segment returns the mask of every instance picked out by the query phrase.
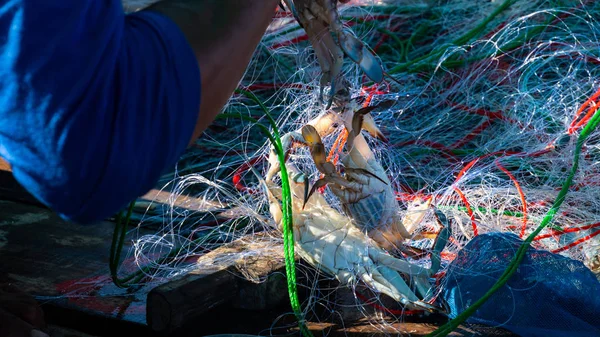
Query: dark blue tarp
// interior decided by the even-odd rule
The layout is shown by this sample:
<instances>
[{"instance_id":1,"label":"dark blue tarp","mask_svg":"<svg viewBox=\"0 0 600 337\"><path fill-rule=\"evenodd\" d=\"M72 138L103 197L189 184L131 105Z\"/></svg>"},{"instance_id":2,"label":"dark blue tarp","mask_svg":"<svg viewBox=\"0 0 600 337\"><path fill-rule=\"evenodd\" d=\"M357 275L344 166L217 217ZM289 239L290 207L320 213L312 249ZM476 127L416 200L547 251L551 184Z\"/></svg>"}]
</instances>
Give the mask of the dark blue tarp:
<instances>
[{"instance_id":1,"label":"dark blue tarp","mask_svg":"<svg viewBox=\"0 0 600 337\"><path fill-rule=\"evenodd\" d=\"M600 283L593 273L581 262L560 255L530 248L518 269L505 286L498 290L467 322L502 327L524 337L545 337L588 336L600 337ZM505 233L495 233L476 236L459 252L456 259L450 264L446 276L442 296L449 306L451 319L455 317L484 295L500 277L515 255L517 250L523 241L513 234Z\"/></svg>"}]
</instances>

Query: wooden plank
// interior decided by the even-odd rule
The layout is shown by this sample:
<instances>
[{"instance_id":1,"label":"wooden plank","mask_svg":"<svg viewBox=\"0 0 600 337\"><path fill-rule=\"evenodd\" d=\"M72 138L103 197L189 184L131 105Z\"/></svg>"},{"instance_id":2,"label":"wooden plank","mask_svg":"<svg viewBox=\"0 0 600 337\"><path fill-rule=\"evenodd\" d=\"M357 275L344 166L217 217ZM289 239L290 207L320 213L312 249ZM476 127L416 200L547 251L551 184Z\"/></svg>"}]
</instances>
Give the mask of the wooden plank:
<instances>
[{"instance_id":1,"label":"wooden plank","mask_svg":"<svg viewBox=\"0 0 600 337\"><path fill-rule=\"evenodd\" d=\"M7 162L2 158L0 158L0 171L5 171L12 172L11 168L9 163Z\"/></svg>"},{"instance_id":2,"label":"wooden plank","mask_svg":"<svg viewBox=\"0 0 600 337\"><path fill-rule=\"evenodd\" d=\"M118 319L134 324L145 325L145 296L148 292L129 293L114 286L109 276L108 259L114 223L102 222L92 225L84 226L68 223L47 209L0 199L0 266L9 281L34 296L45 305L71 309L110 319Z\"/></svg>"},{"instance_id":3,"label":"wooden plank","mask_svg":"<svg viewBox=\"0 0 600 337\"><path fill-rule=\"evenodd\" d=\"M373 294L363 285L358 285L354 288L340 287L336 282L326 281L318 286L324 289L335 289L326 295L327 307L320 312L310 312L317 315L318 319L310 319L306 326L312 331L314 336L343 337L381 337L405 335L420 337L426 336L448 321L448 318L440 314L392 315L365 303L356 297L355 290L370 298ZM489 336L504 337L519 337L509 331L503 329L487 327L482 325L463 324L448 336L463 337ZM389 298L381 298L378 304L392 310L401 309L396 302ZM299 333L298 327L291 330Z\"/></svg>"},{"instance_id":4,"label":"wooden plank","mask_svg":"<svg viewBox=\"0 0 600 337\"><path fill-rule=\"evenodd\" d=\"M272 240L267 236L256 235L251 242L240 239L217 249L202 256L198 259L195 270L179 278L150 290L147 301L147 323L154 331L166 334L177 330L214 308L227 303L234 308L250 310L268 310L281 304L288 297L284 274L284 260L281 245L272 245Z\"/></svg>"},{"instance_id":5,"label":"wooden plank","mask_svg":"<svg viewBox=\"0 0 600 337\"><path fill-rule=\"evenodd\" d=\"M264 254L277 257L264 260L260 254L248 256L248 252L259 251L260 247L241 240L217 249L195 261L189 261L198 265L195 271L185 276L185 280L174 280L159 287L167 296L168 302L148 295L155 284L131 291L116 288L110 279L108 267L108 257L114 224L110 222L101 222L95 225L83 226L67 223L47 209L0 199L0 263L9 281L34 296L53 312L61 311L61 315L50 315L54 320L66 315L75 317L74 312L146 327L146 317L161 317L153 315L162 303L176 303L172 308L177 326L183 327L198 320L197 314L210 312L219 307L243 310L264 310L286 301L287 295L283 273L274 271L283 267L280 245L270 250L264 249ZM213 325L206 328L218 332L218 321L206 322ZM155 304L147 314L146 301L147 297ZM255 319L257 325L263 324L262 328L269 326L270 322ZM181 286L175 286L172 292L164 291L178 282ZM174 298L174 294L184 294L181 298ZM199 284L204 284L204 288L194 288ZM252 282L240 276L245 274ZM152 293L160 296L160 290Z\"/></svg>"},{"instance_id":6,"label":"wooden plank","mask_svg":"<svg viewBox=\"0 0 600 337\"><path fill-rule=\"evenodd\" d=\"M391 319L383 324L373 324L373 322L381 322L381 319L369 322L366 318L359 321L345 324L321 323L311 322L307 324L308 328L316 336L341 337L376 337L408 335L412 337L424 337L437 329L441 323L405 322L400 323ZM507 330L497 328L493 328L480 325L461 325L447 336L460 337L519 337ZM298 329L293 330L298 331Z\"/></svg>"},{"instance_id":7,"label":"wooden plank","mask_svg":"<svg viewBox=\"0 0 600 337\"><path fill-rule=\"evenodd\" d=\"M76 323L82 328L87 328L82 317L97 317L93 324L86 325L95 331L136 331L150 337L155 332L177 336L187 336L222 333L245 333L256 334L270 330L282 335L296 334L294 318L290 311L283 267L282 246L267 235L254 235L250 241L242 239L217 249L193 261L195 268L192 272L155 288L151 285L134 291L116 289L108 275L108 253L114 223L104 222L89 226L68 224L46 209L8 201L0 201L0 264L10 282L33 295L48 308L48 317L54 320L65 320L62 325ZM432 331L443 322L421 320L375 326L360 317L365 313L346 308L344 312L340 307L351 307L341 298L352 295L346 288L339 288L340 295L334 300L340 305L335 310L343 315L343 322L329 322L326 314L320 321L325 323L308 322L315 335L342 336L381 336L401 331L420 336ZM514 336L499 329L483 330L461 325L458 331L464 336ZM228 320L234 322L223 325L220 318L228 314ZM323 285L323 289L332 289L338 284Z\"/></svg>"},{"instance_id":8,"label":"wooden plank","mask_svg":"<svg viewBox=\"0 0 600 337\"><path fill-rule=\"evenodd\" d=\"M137 210L144 213L146 207L150 207L152 203L154 209L159 205L172 205L173 207L197 211L198 210L204 210L208 211L222 208L222 205L218 203L212 203L206 200L184 195L179 195L175 197L168 191L155 188L139 197ZM16 201L32 204L44 207L41 203L19 184L12 174L12 170L10 166L4 159L0 158L0 199Z\"/></svg>"}]
</instances>

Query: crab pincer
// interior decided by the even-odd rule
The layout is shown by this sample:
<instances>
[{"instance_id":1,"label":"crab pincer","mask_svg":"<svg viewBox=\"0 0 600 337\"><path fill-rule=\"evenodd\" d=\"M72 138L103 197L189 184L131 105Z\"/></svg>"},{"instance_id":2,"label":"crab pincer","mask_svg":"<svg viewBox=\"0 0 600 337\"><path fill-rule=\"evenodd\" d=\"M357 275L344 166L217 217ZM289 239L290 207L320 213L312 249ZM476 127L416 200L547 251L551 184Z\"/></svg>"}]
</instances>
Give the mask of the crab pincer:
<instances>
[{"instance_id":1,"label":"crab pincer","mask_svg":"<svg viewBox=\"0 0 600 337\"><path fill-rule=\"evenodd\" d=\"M299 24L305 31L308 36L320 66L322 74L320 82L320 98L323 102L323 90L325 86L330 85L330 97L325 108L330 109L335 96L343 103L349 100L349 83L341 74L345 55L349 57L353 62L357 63L367 76L375 82L379 83L383 81L384 73L381 62L370 49L348 29L341 22L337 8L338 0L291 0L285 0L285 2ZM338 1L346 4L349 0Z\"/></svg>"}]
</instances>

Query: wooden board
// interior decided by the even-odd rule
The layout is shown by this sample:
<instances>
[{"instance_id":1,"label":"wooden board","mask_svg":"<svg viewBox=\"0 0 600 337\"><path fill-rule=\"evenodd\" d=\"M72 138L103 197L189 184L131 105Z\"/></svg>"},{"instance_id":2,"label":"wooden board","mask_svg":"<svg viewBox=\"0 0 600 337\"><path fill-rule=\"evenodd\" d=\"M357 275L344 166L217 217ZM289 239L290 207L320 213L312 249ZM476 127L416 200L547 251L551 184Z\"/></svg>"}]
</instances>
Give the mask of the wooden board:
<instances>
[{"instance_id":1,"label":"wooden board","mask_svg":"<svg viewBox=\"0 0 600 337\"><path fill-rule=\"evenodd\" d=\"M155 336L159 332L176 336L193 336L223 333L271 334L280 336L297 334L294 317L289 306L283 266L282 248L280 244L273 245L271 237L254 237L252 241L240 240L224 246L193 261L196 266L195 270L179 278L155 287L151 285L135 291L122 290L115 287L109 277L108 256L114 223L106 222L85 226L66 223L47 209L0 199L0 264L9 281L35 296L43 304L49 321L93 335L111 335L117 331L133 335ZM339 322L308 322L316 336L381 336L399 331L409 332L414 336L422 336L434 330L441 322L415 322L393 323L382 329L362 319ZM500 329L486 329L461 326L454 336L514 336ZM226 324L221 323L224 316L228 317Z\"/></svg>"},{"instance_id":2,"label":"wooden board","mask_svg":"<svg viewBox=\"0 0 600 337\"><path fill-rule=\"evenodd\" d=\"M118 330L136 335L155 336L146 323L146 302L148 294L157 284L152 284L134 291L121 290L114 286L109 276L108 259L114 223L106 222L85 226L67 223L47 209L0 199L0 264L7 281L35 296L45 309L47 320L55 324L76 329L92 335L110 335ZM224 314L240 316L238 320L226 327L238 332L257 333L268 328L285 307L287 294L280 286L284 282L281 272L268 273L283 266L279 253L279 262L268 261L257 257L240 260L223 258L236 252L247 251L249 243L242 240L218 249L190 263L198 265L198 270L186 275L204 283L208 288L195 290L198 298L188 297L182 298L174 311L179 312L186 307L202 316L185 314L177 325L178 329L176 336L195 336L200 331L206 334L221 332L224 327L218 318ZM159 287L163 294L179 280L174 280ZM245 281L240 277L241 273L254 276L255 282ZM265 295L266 289L277 289L275 294ZM220 291L218 296L210 292L222 288L230 291ZM280 310L273 309L283 302L284 308ZM201 328L195 325L201 323Z\"/></svg>"},{"instance_id":3,"label":"wooden board","mask_svg":"<svg viewBox=\"0 0 600 337\"><path fill-rule=\"evenodd\" d=\"M195 270L177 279L155 288L148 294L147 317L149 326L155 331L169 333L177 330L213 308L226 303L234 308L254 311L269 310L283 304L287 297L283 252L280 245L271 245L272 239L265 235L257 235L250 241L241 239L201 256L196 263Z\"/></svg>"},{"instance_id":4,"label":"wooden board","mask_svg":"<svg viewBox=\"0 0 600 337\"><path fill-rule=\"evenodd\" d=\"M109 276L108 265L109 250L114 224L109 222L102 222L92 225L84 226L67 223L47 209L0 199L0 259L1 267L9 281L31 294L44 304L51 304L108 318L122 320L136 324L145 325L145 294L129 294L113 286Z\"/></svg>"},{"instance_id":5,"label":"wooden board","mask_svg":"<svg viewBox=\"0 0 600 337\"><path fill-rule=\"evenodd\" d=\"M136 211L143 213L148 210L148 206L151 211L164 204L171 204L177 208L192 210L204 209L208 209L216 207L205 200L184 195L177 196L175 199L169 191L154 188L149 191L139 198L139 204L136 208ZM36 205L42 207L44 206L24 188L20 185L14 177L10 165L0 157L0 200L11 200Z\"/></svg>"},{"instance_id":6,"label":"wooden board","mask_svg":"<svg viewBox=\"0 0 600 337\"><path fill-rule=\"evenodd\" d=\"M424 337L437 329L440 324L416 322L408 322L400 323L391 321L383 325L374 325L366 320L361 320L353 323L343 325L327 323L309 323L308 326L314 336L343 337L392 336L401 336ZM518 337L518 335L513 334L506 330L478 325L461 326L447 336L456 337Z\"/></svg>"}]
</instances>

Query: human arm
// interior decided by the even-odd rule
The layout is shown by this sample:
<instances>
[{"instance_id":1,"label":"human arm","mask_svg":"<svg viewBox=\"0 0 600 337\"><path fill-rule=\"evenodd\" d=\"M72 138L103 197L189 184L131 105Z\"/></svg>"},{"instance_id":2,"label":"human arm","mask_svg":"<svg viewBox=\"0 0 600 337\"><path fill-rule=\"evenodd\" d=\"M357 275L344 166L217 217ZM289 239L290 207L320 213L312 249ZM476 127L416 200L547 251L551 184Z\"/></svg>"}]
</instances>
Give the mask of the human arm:
<instances>
[{"instance_id":1,"label":"human arm","mask_svg":"<svg viewBox=\"0 0 600 337\"><path fill-rule=\"evenodd\" d=\"M239 81L262 32L232 34L236 38L219 48L222 39L213 35L217 31L198 21L199 14L190 15L180 29L175 22L157 11L149 10L125 16L119 0L99 1L40 2L29 0L19 0L0 5L0 46L0 98L0 155L10 163L15 178L36 198L67 220L82 223L91 223L115 214L131 201L155 187L160 176L171 170L190 142L199 114L206 110L216 115ZM206 42L200 36L188 38L183 34L195 24L212 33ZM273 14L274 5L259 20L259 14L252 18L266 25ZM204 50L213 62L199 61L197 56ZM252 15L248 6L247 11L234 17L246 20ZM209 64L219 64L219 57L227 67L217 70ZM206 87L201 87L199 65L204 67L202 81ZM204 126L214 119L206 112ZM176 13L184 17L183 9L167 9ZM197 41L209 45L199 49ZM201 105L199 95L202 90L203 101ZM239 52L236 43L244 46Z\"/></svg>"},{"instance_id":2,"label":"human arm","mask_svg":"<svg viewBox=\"0 0 600 337\"><path fill-rule=\"evenodd\" d=\"M145 10L160 12L173 20L183 32L197 57L201 75L201 102L197 122L190 142L194 141L209 126L226 103L239 83L250 61L252 55L265 32L280 0L166 0L153 5Z\"/></svg>"}]
</instances>

